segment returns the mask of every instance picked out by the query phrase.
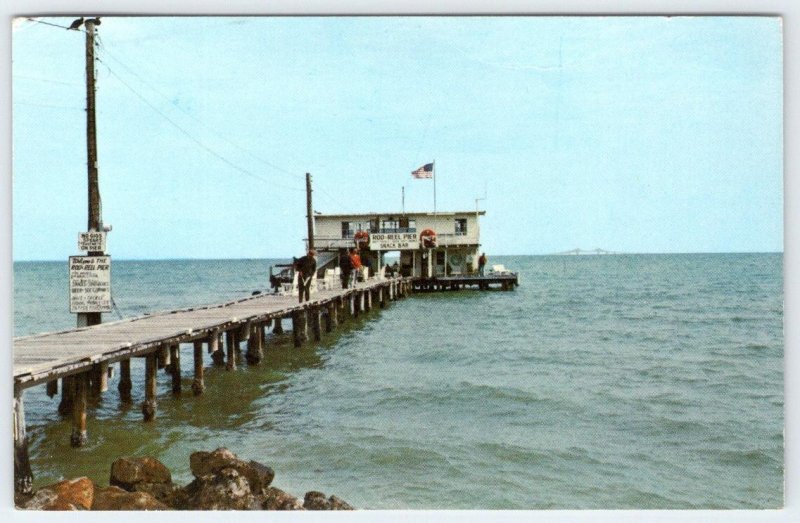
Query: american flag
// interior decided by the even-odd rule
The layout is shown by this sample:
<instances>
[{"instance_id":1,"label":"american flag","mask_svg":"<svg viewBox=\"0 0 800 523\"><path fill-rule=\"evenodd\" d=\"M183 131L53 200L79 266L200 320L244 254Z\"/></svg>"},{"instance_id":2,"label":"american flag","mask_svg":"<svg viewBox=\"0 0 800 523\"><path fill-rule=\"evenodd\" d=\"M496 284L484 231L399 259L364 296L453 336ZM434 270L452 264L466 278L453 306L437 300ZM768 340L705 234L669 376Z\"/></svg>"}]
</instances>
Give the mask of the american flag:
<instances>
[{"instance_id":1,"label":"american flag","mask_svg":"<svg viewBox=\"0 0 800 523\"><path fill-rule=\"evenodd\" d=\"M413 178L420 179L429 179L433 178L433 163L429 163L420 167L411 173Z\"/></svg>"}]
</instances>

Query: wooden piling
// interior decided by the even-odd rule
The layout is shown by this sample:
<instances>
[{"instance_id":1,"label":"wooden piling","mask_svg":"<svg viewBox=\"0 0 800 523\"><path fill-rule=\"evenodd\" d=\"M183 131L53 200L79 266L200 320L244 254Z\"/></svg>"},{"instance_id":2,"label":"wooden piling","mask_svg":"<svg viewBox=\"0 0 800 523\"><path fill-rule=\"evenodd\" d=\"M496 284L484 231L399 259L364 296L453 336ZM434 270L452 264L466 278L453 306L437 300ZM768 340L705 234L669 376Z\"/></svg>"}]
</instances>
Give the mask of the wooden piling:
<instances>
[{"instance_id":1,"label":"wooden piling","mask_svg":"<svg viewBox=\"0 0 800 523\"><path fill-rule=\"evenodd\" d=\"M205 388L204 383L203 349L203 340L195 340L193 346L194 368L194 378L192 384L192 391L195 396L202 394Z\"/></svg>"},{"instance_id":2,"label":"wooden piling","mask_svg":"<svg viewBox=\"0 0 800 523\"><path fill-rule=\"evenodd\" d=\"M174 344L170 346L171 371L172 383L172 392L175 394L180 394L182 390L181 379L180 350L179 344Z\"/></svg>"},{"instance_id":3,"label":"wooden piling","mask_svg":"<svg viewBox=\"0 0 800 523\"><path fill-rule=\"evenodd\" d=\"M168 345L162 345L158 351L157 356L157 369L165 369L170 363L170 354Z\"/></svg>"},{"instance_id":4,"label":"wooden piling","mask_svg":"<svg viewBox=\"0 0 800 523\"><path fill-rule=\"evenodd\" d=\"M228 330L225 334L226 342L225 340L227 353L226 370L230 371L236 369L236 351L238 343L236 339L237 333L233 330Z\"/></svg>"},{"instance_id":5,"label":"wooden piling","mask_svg":"<svg viewBox=\"0 0 800 523\"><path fill-rule=\"evenodd\" d=\"M64 376L61 381L61 389L62 391L61 400L58 407L59 414L66 415L72 412L74 401L74 380L73 376Z\"/></svg>"},{"instance_id":6,"label":"wooden piling","mask_svg":"<svg viewBox=\"0 0 800 523\"><path fill-rule=\"evenodd\" d=\"M92 365L91 378L91 393L92 397L99 397L104 392L108 390L108 362L99 362Z\"/></svg>"},{"instance_id":7,"label":"wooden piling","mask_svg":"<svg viewBox=\"0 0 800 523\"><path fill-rule=\"evenodd\" d=\"M70 441L71 446L75 448L84 446L88 441L86 421L87 421L87 411L89 387L90 376L89 372L84 372L74 377L75 394L74 398L72 431Z\"/></svg>"},{"instance_id":8,"label":"wooden piling","mask_svg":"<svg viewBox=\"0 0 800 523\"><path fill-rule=\"evenodd\" d=\"M280 334L284 334L284 330L282 326L282 318L274 318L274 323L273 334L280 335Z\"/></svg>"},{"instance_id":9,"label":"wooden piling","mask_svg":"<svg viewBox=\"0 0 800 523\"><path fill-rule=\"evenodd\" d=\"M318 307L311 307L308 312L310 325L313 338L314 342L319 342L321 339L321 325L320 318L321 312Z\"/></svg>"},{"instance_id":10,"label":"wooden piling","mask_svg":"<svg viewBox=\"0 0 800 523\"><path fill-rule=\"evenodd\" d=\"M142 413L146 422L154 420L156 416L157 403L156 400L157 384L156 380L157 376L157 359L158 357L156 352L148 353L145 360L145 399L142 405Z\"/></svg>"},{"instance_id":11,"label":"wooden piling","mask_svg":"<svg viewBox=\"0 0 800 523\"><path fill-rule=\"evenodd\" d=\"M262 347L263 343L263 325L260 325L248 323L250 330L246 357L248 364L256 364L260 363L263 357Z\"/></svg>"},{"instance_id":12,"label":"wooden piling","mask_svg":"<svg viewBox=\"0 0 800 523\"><path fill-rule=\"evenodd\" d=\"M15 391L13 403L14 455L14 488L16 493L24 494L28 494L32 493L32 484L33 478L29 455L22 391Z\"/></svg>"},{"instance_id":13,"label":"wooden piling","mask_svg":"<svg viewBox=\"0 0 800 523\"><path fill-rule=\"evenodd\" d=\"M305 309L294 310L292 314L292 325L293 331L294 347L298 348L304 345L308 341L307 326L307 317Z\"/></svg>"},{"instance_id":14,"label":"wooden piling","mask_svg":"<svg viewBox=\"0 0 800 523\"><path fill-rule=\"evenodd\" d=\"M58 380L56 379L57 380L52 380L46 383L46 392L47 396L51 398L58 394Z\"/></svg>"},{"instance_id":15,"label":"wooden piling","mask_svg":"<svg viewBox=\"0 0 800 523\"><path fill-rule=\"evenodd\" d=\"M121 401L125 403L132 401L131 392L132 388L131 371L131 364L130 359L125 359L120 362L120 379L118 385L118 389Z\"/></svg>"},{"instance_id":16,"label":"wooden piling","mask_svg":"<svg viewBox=\"0 0 800 523\"><path fill-rule=\"evenodd\" d=\"M221 334L216 328L210 335L207 340L208 346L208 350L211 355L214 365L220 366L224 365L224 353L221 349L220 338Z\"/></svg>"}]
</instances>

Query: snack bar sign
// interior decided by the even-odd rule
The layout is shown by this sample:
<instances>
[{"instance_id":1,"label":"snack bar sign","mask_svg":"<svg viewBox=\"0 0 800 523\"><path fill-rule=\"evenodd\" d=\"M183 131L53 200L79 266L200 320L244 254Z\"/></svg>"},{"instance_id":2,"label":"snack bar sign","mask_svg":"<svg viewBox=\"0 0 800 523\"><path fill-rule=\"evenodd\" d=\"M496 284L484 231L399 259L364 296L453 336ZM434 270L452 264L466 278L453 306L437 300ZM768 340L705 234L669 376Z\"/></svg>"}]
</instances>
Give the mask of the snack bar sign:
<instances>
[{"instance_id":1,"label":"snack bar sign","mask_svg":"<svg viewBox=\"0 0 800 523\"><path fill-rule=\"evenodd\" d=\"M110 312L112 308L111 297L111 256L70 256L69 261L69 285L70 313Z\"/></svg>"},{"instance_id":2,"label":"snack bar sign","mask_svg":"<svg viewBox=\"0 0 800 523\"><path fill-rule=\"evenodd\" d=\"M89 232L84 232L79 234L78 245L78 249L82 251L97 252L105 252L106 248L106 233L101 231L91 231Z\"/></svg>"},{"instance_id":3,"label":"snack bar sign","mask_svg":"<svg viewBox=\"0 0 800 523\"><path fill-rule=\"evenodd\" d=\"M415 249L419 247L419 234L415 232L413 233L373 233L370 237L370 250L390 250Z\"/></svg>"}]
</instances>

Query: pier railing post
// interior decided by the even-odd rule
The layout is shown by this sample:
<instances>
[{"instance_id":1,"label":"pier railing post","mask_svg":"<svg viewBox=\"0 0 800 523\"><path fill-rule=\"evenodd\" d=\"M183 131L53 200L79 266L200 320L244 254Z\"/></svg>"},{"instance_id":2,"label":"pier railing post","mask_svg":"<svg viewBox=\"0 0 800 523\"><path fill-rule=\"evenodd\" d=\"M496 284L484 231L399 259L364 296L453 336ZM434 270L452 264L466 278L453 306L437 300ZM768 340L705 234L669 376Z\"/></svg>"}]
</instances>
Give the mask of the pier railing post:
<instances>
[{"instance_id":1,"label":"pier railing post","mask_svg":"<svg viewBox=\"0 0 800 523\"><path fill-rule=\"evenodd\" d=\"M90 377L89 372L84 372L74 377L75 391L73 411L73 423L71 436L70 440L71 446L76 448L84 446L88 442L87 429L87 417L88 393Z\"/></svg>"},{"instance_id":2,"label":"pier railing post","mask_svg":"<svg viewBox=\"0 0 800 523\"><path fill-rule=\"evenodd\" d=\"M203 349L203 340L195 340L193 346L194 378L192 384L192 390L195 396L202 394L205 388L204 383Z\"/></svg>"},{"instance_id":3,"label":"pier railing post","mask_svg":"<svg viewBox=\"0 0 800 523\"><path fill-rule=\"evenodd\" d=\"M131 362L129 358L120 361L120 379L118 385L118 389L121 401L128 404L132 399L131 394L132 387L131 372Z\"/></svg>"},{"instance_id":4,"label":"pier railing post","mask_svg":"<svg viewBox=\"0 0 800 523\"><path fill-rule=\"evenodd\" d=\"M181 381L180 349L180 344L174 344L170 346L172 392L175 394L180 394L182 390Z\"/></svg>"},{"instance_id":5,"label":"pier railing post","mask_svg":"<svg viewBox=\"0 0 800 523\"><path fill-rule=\"evenodd\" d=\"M144 421L150 421L155 420L157 404L156 399L157 357L156 352L150 352L145 359L145 399L142 405L142 412L144 417Z\"/></svg>"},{"instance_id":6,"label":"pier railing post","mask_svg":"<svg viewBox=\"0 0 800 523\"><path fill-rule=\"evenodd\" d=\"M30 464L25 418L22 391L15 391L13 403L14 455L14 488L16 493L25 494L30 494L32 491L33 476Z\"/></svg>"}]
</instances>

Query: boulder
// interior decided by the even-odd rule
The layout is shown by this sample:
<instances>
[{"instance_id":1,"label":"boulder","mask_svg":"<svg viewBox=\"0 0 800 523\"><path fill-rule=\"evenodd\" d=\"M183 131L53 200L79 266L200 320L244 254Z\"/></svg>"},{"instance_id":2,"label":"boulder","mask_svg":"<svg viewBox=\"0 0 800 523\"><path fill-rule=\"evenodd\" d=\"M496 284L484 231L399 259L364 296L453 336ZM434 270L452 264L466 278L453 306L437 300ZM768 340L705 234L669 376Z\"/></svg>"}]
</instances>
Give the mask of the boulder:
<instances>
[{"instance_id":1,"label":"boulder","mask_svg":"<svg viewBox=\"0 0 800 523\"><path fill-rule=\"evenodd\" d=\"M135 490L137 484L144 483L171 483L171 474L167 467L153 457L123 457L113 462L111 468L110 485L117 486L129 491Z\"/></svg>"},{"instance_id":2,"label":"boulder","mask_svg":"<svg viewBox=\"0 0 800 523\"><path fill-rule=\"evenodd\" d=\"M259 494L270 485L274 477L274 472L272 468L254 461L245 461L240 459L228 449L220 448L210 452L195 452L190 455L190 468L193 475L197 478L216 473L225 468L231 468L236 470L249 481L252 493Z\"/></svg>"},{"instance_id":3,"label":"boulder","mask_svg":"<svg viewBox=\"0 0 800 523\"><path fill-rule=\"evenodd\" d=\"M126 510L168 510L169 506L159 501L153 495L143 492L129 492L116 486L110 486L106 488L98 488L95 493L93 505L91 509L97 511Z\"/></svg>"},{"instance_id":4,"label":"boulder","mask_svg":"<svg viewBox=\"0 0 800 523\"><path fill-rule=\"evenodd\" d=\"M182 497L183 489L173 483L147 483L143 482L135 485L133 492L146 493L152 496L160 502L170 507L174 507L182 503L178 498Z\"/></svg>"},{"instance_id":5,"label":"boulder","mask_svg":"<svg viewBox=\"0 0 800 523\"><path fill-rule=\"evenodd\" d=\"M262 504L262 508L268 510L305 510L301 501L297 498L281 490L274 487L268 487L264 492L264 496Z\"/></svg>"},{"instance_id":6,"label":"boulder","mask_svg":"<svg viewBox=\"0 0 800 523\"><path fill-rule=\"evenodd\" d=\"M39 489L21 508L28 510L88 510L92 507L95 489L94 483L85 477L74 479L66 480Z\"/></svg>"},{"instance_id":7,"label":"boulder","mask_svg":"<svg viewBox=\"0 0 800 523\"><path fill-rule=\"evenodd\" d=\"M202 476L197 478L184 489L185 497L178 507L190 510L248 510L257 508L256 499L251 491L249 481L234 468L224 468L216 473Z\"/></svg>"},{"instance_id":8,"label":"boulder","mask_svg":"<svg viewBox=\"0 0 800 523\"><path fill-rule=\"evenodd\" d=\"M305 510L354 510L353 507L341 499L335 496L331 496L330 498L326 498L324 493L317 491L310 491L305 494L303 506Z\"/></svg>"}]
</instances>

